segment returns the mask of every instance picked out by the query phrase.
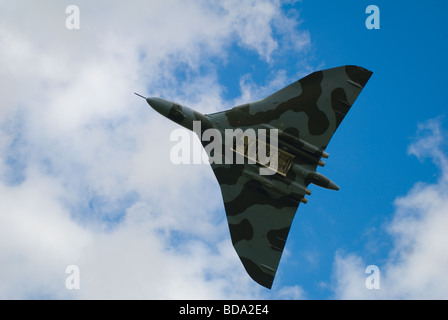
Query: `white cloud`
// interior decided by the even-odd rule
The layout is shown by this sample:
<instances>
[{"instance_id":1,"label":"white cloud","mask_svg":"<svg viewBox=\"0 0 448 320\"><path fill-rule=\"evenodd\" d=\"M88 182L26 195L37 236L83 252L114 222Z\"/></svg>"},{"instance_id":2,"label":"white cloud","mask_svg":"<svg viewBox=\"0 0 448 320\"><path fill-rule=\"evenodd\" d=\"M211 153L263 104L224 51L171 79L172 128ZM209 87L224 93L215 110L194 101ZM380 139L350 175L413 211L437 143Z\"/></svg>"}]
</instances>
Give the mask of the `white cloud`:
<instances>
[{"instance_id":1,"label":"white cloud","mask_svg":"<svg viewBox=\"0 0 448 320\"><path fill-rule=\"evenodd\" d=\"M306 299L306 295L304 291L300 286L296 285L297 286L286 286L281 288L277 294L278 298L279 299L300 300Z\"/></svg>"},{"instance_id":2,"label":"white cloud","mask_svg":"<svg viewBox=\"0 0 448 320\"><path fill-rule=\"evenodd\" d=\"M246 74L241 77L239 84L241 92L241 96L237 98L234 104L239 105L246 103L249 101L256 101L263 98L284 87L292 82L288 78L284 70L279 70L274 76L266 85L262 86L256 84L252 79L250 74Z\"/></svg>"},{"instance_id":3,"label":"white cloud","mask_svg":"<svg viewBox=\"0 0 448 320\"><path fill-rule=\"evenodd\" d=\"M380 290L367 290L364 283L368 275L364 274L367 264L361 257L351 253L338 253L335 258L335 293L337 298L359 299L370 298L403 299L448 299L448 281L445 273L448 268L448 235L446 231L448 224L448 165L446 151L446 132L442 130L440 119L433 119L419 125L418 135L415 141L409 146L409 153L423 159L428 156L437 165L441 172L438 181L432 184L420 182L416 183L406 196L397 198L395 202L396 208L393 219L388 225L387 229L393 240L393 247L386 261L380 266Z\"/></svg>"},{"instance_id":4,"label":"white cloud","mask_svg":"<svg viewBox=\"0 0 448 320\"><path fill-rule=\"evenodd\" d=\"M66 30L65 25L67 3L46 0L38 2L4 1L0 2L0 107L0 298L255 298L263 296L264 291L247 276L231 245L219 190L211 169L205 165L175 166L169 162L169 132L177 126L152 111L144 101L134 96L133 91L192 103L203 112L214 111L230 103L223 100L212 59L226 63L228 49L235 44L256 52L262 60L269 61L279 47L274 33L279 33L284 41L308 40L295 31L296 23L285 18L278 1L213 2L205 1L132 1L125 4L117 1L76 1L80 9L81 30ZM65 267L74 264L80 266L80 290L70 291L65 288ZM293 29L273 30L280 20ZM191 74L186 80L178 80L179 70ZM299 287L286 292L301 297Z\"/></svg>"},{"instance_id":5,"label":"white cloud","mask_svg":"<svg viewBox=\"0 0 448 320\"><path fill-rule=\"evenodd\" d=\"M59 290L64 286L66 266L80 257L84 248L92 239L92 234L71 220L69 211L57 200L61 195L61 189L58 182L31 169L28 173L25 181L18 186L10 187L0 184L0 223L1 227L0 238L0 280L0 297L16 299L53 296L60 299L64 294L64 290Z\"/></svg>"}]
</instances>

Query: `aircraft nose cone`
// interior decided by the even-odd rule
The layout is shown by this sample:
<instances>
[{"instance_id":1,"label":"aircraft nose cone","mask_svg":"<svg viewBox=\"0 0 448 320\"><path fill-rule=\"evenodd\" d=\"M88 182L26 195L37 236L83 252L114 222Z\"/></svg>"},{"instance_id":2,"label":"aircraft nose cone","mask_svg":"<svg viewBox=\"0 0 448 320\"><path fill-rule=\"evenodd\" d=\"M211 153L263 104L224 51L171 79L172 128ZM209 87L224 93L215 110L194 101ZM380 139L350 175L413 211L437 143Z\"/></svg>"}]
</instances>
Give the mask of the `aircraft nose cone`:
<instances>
[{"instance_id":1,"label":"aircraft nose cone","mask_svg":"<svg viewBox=\"0 0 448 320\"><path fill-rule=\"evenodd\" d=\"M147 97L149 98L146 98L147 103L152 107L155 108L159 107L162 103L159 98L151 97Z\"/></svg>"},{"instance_id":2,"label":"aircraft nose cone","mask_svg":"<svg viewBox=\"0 0 448 320\"><path fill-rule=\"evenodd\" d=\"M149 98L146 98L147 103L155 110L163 115L167 116L172 105L170 102L160 98L151 97L147 97Z\"/></svg>"}]
</instances>

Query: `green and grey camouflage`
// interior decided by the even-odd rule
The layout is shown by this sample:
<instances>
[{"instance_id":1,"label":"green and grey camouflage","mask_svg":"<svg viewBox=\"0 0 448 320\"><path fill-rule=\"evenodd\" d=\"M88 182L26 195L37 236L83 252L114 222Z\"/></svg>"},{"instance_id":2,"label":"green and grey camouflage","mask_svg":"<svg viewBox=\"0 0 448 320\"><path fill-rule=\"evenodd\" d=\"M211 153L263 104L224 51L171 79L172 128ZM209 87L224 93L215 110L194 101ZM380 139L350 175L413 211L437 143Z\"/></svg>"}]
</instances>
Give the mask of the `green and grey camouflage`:
<instances>
[{"instance_id":1,"label":"green and grey camouflage","mask_svg":"<svg viewBox=\"0 0 448 320\"><path fill-rule=\"evenodd\" d=\"M146 98L147 102L158 112L188 129L193 131L194 121L200 121L201 133L209 129L217 129L224 137L226 129L253 129L257 132L269 132L276 129L277 137L270 137L267 152L271 156L276 153L276 171L269 175L260 175L258 170L263 164L258 161L259 155L255 153L255 162L238 163L235 159L239 154L250 159L249 147L253 141L249 138L222 139L222 161L213 161L211 165L221 189L229 227L232 243L247 272L256 282L265 287L271 288L294 216L300 203L307 203L305 196L312 194L307 185L311 183L324 188L339 190L338 186L329 179L316 171L317 166L324 166L323 158L329 158L325 150L331 138L373 73L359 66L343 66L313 73L261 100L236 107L229 110L212 114L203 114L183 106L158 98ZM213 148L206 148L212 141L201 141L211 158L216 159ZM237 149L240 144L244 149Z\"/></svg>"}]
</instances>

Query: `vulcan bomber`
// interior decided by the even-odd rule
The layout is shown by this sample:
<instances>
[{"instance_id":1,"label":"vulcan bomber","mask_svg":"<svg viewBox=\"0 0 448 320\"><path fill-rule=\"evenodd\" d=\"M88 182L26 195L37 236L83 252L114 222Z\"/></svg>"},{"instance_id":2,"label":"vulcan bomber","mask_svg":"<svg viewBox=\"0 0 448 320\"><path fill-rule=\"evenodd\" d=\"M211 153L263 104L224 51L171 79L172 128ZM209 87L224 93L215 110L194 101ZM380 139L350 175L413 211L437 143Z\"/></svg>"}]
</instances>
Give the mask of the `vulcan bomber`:
<instances>
[{"instance_id":1,"label":"vulcan bomber","mask_svg":"<svg viewBox=\"0 0 448 320\"><path fill-rule=\"evenodd\" d=\"M229 110L210 114L204 114L179 104L155 97L143 97L152 108L164 116L199 135L203 135L209 130L213 130L214 135L208 134L209 138L200 137L201 142L210 159L210 164L220 186L232 243L244 267L253 280L267 288L271 288L291 226L293 219L300 204L306 204L311 191L307 188L311 184L332 190L339 190L338 186L327 177L317 171L317 167L323 167L329 154L325 151L333 135L345 117L373 73L359 66L348 65L315 72L260 100L235 107Z\"/></svg>"}]
</instances>

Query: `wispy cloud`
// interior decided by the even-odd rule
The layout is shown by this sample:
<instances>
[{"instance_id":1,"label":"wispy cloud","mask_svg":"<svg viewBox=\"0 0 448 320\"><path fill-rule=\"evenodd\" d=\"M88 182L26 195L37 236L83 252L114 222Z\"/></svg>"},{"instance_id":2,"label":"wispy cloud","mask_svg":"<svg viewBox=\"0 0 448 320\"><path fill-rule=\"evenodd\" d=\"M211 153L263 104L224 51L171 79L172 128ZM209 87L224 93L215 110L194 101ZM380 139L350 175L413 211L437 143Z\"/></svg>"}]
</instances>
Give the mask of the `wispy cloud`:
<instances>
[{"instance_id":1,"label":"wispy cloud","mask_svg":"<svg viewBox=\"0 0 448 320\"><path fill-rule=\"evenodd\" d=\"M232 103L223 99L214 63L227 63L227 54L231 47L237 45L256 53L261 61L272 63L272 57L283 48L278 41L308 43L310 35L298 31L297 22L286 17L278 1L132 1L125 4L117 1L76 1L80 9L81 30L65 29L65 4L50 2L3 1L0 5L0 84L2 91L0 100L0 298L255 298L263 296L263 290L248 277L231 245L219 190L211 169L206 165L176 166L169 162L169 133L176 126L148 109L144 101L133 96L132 91L193 103L203 112L210 112ZM68 291L65 286L65 267L72 264L79 265L81 274L80 290ZM303 295L299 287L282 290L282 297L290 293L295 297ZM242 93L251 98L250 90L257 92L256 85Z\"/></svg>"},{"instance_id":2,"label":"wispy cloud","mask_svg":"<svg viewBox=\"0 0 448 320\"><path fill-rule=\"evenodd\" d=\"M401 299L448 299L448 282L445 274L448 267L448 236L446 230L448 223L448 166L446 150L447 133L442 127L441 117L424 122L419 125L416 138L409 147L409 154L414 155L421 159L430 158L440 170L439 179L434 183L417 182L405 196L399 197L395 200L395 211L392 221L388 223L386 229L391 237L393 246L386 260L378 265L380 269L380 290L366 290L365 281L368 276L364 271L368 263L363 258L356 254L338 252L335 258L335 293L337 298L359 299L370 298Z\"/></svg>"}]
</instances>

